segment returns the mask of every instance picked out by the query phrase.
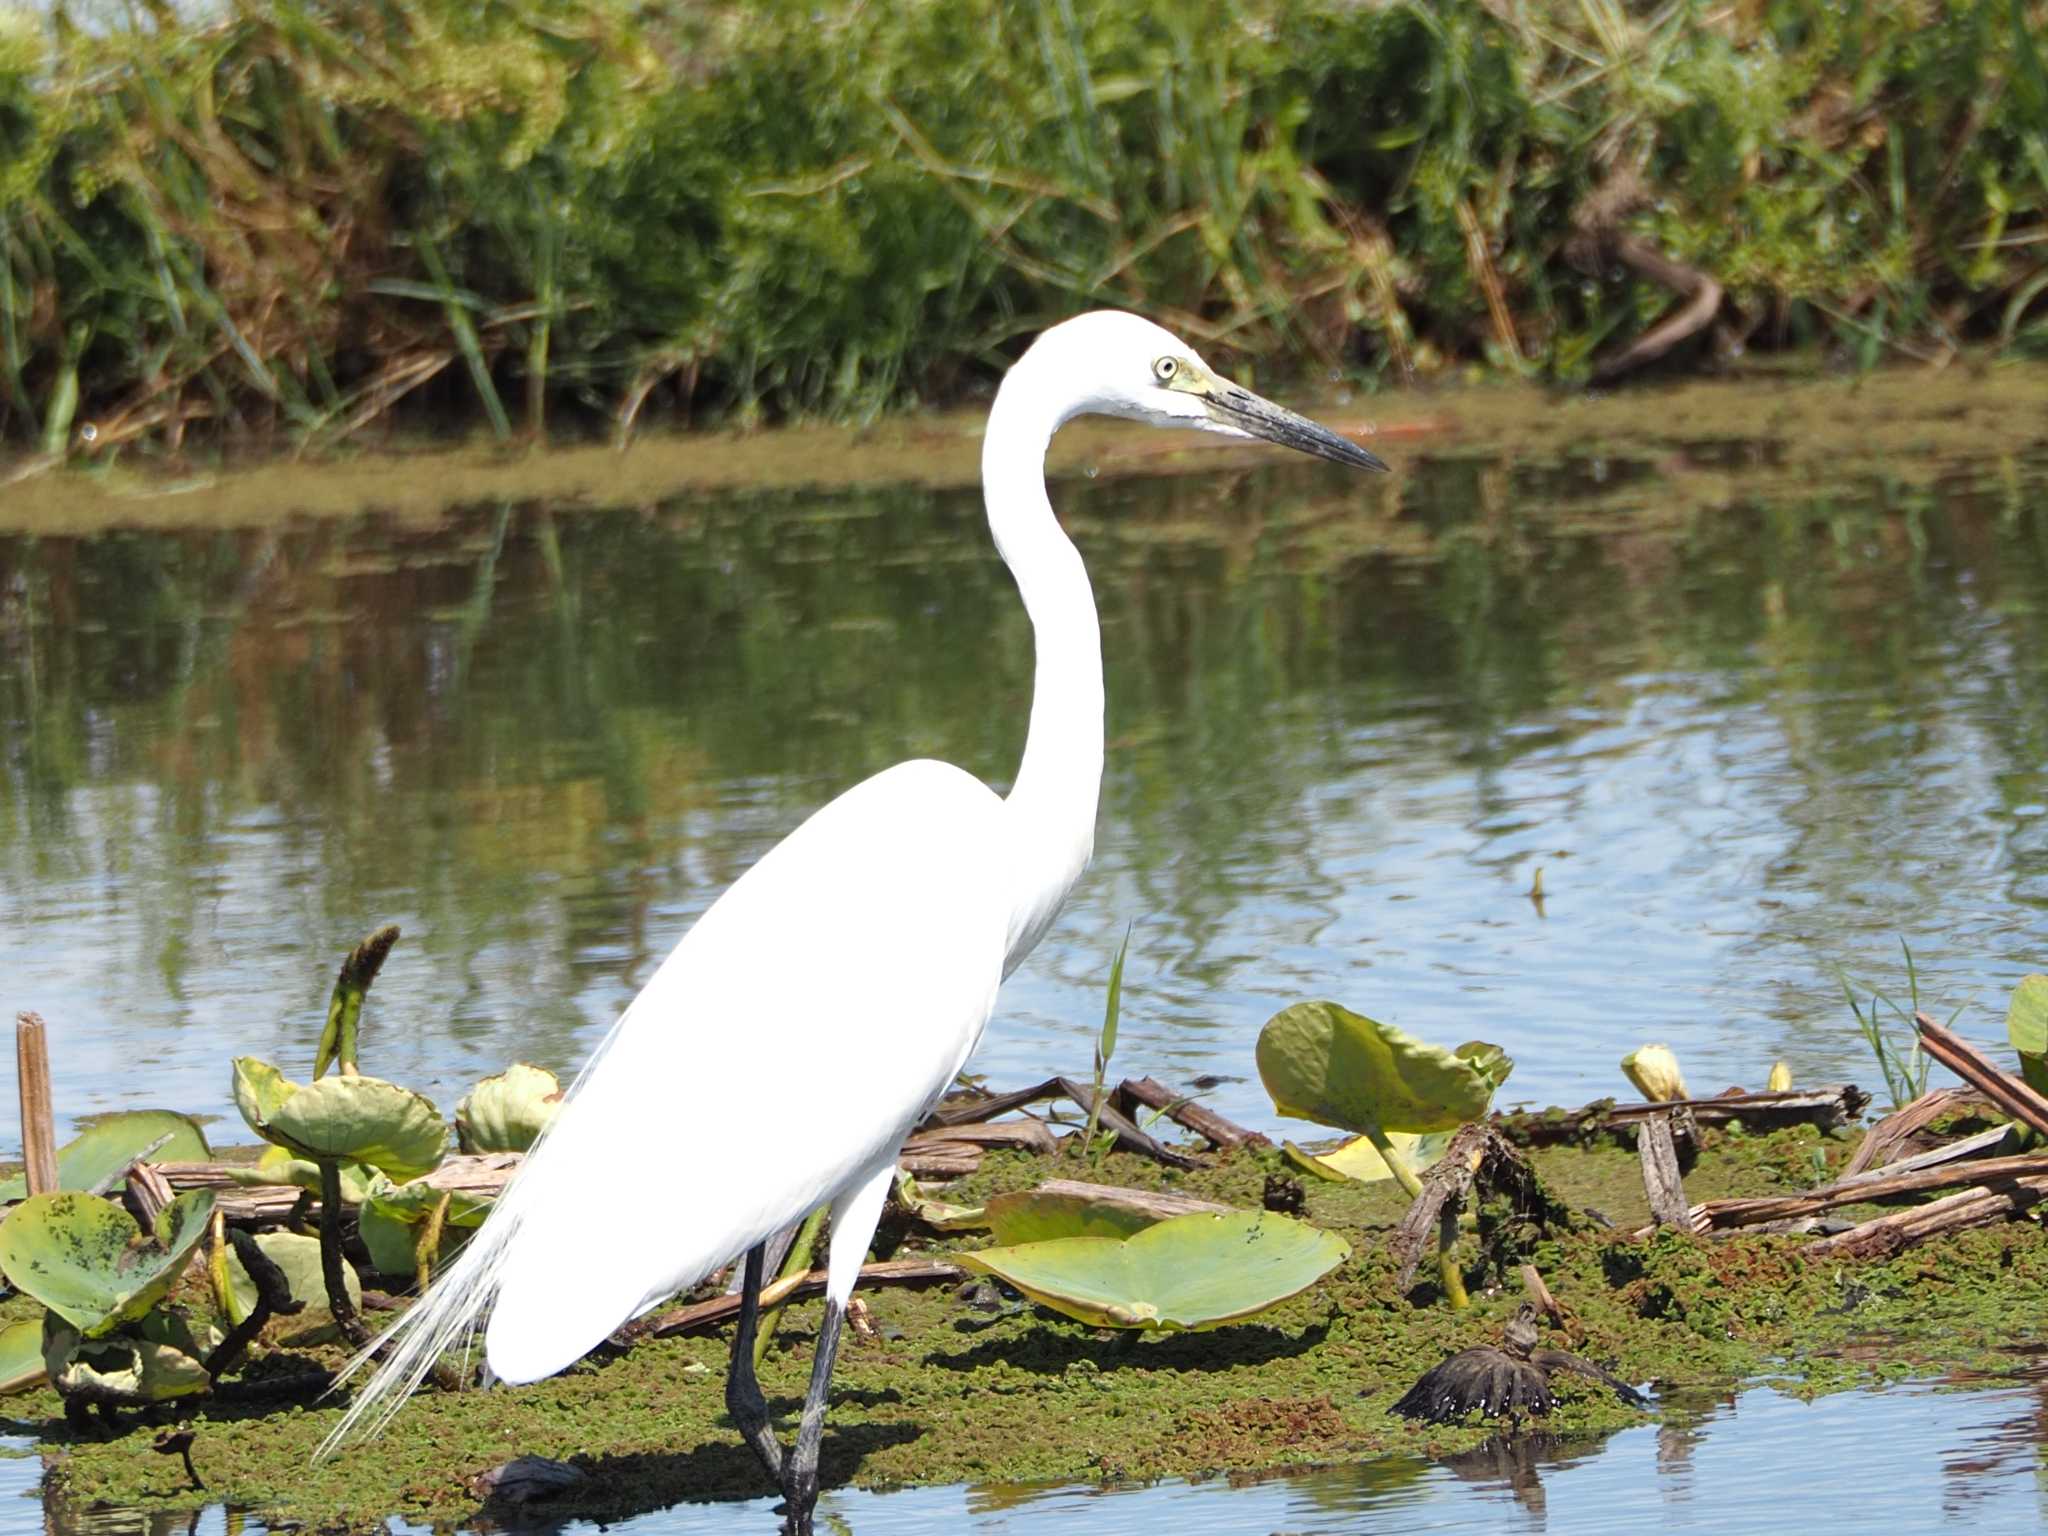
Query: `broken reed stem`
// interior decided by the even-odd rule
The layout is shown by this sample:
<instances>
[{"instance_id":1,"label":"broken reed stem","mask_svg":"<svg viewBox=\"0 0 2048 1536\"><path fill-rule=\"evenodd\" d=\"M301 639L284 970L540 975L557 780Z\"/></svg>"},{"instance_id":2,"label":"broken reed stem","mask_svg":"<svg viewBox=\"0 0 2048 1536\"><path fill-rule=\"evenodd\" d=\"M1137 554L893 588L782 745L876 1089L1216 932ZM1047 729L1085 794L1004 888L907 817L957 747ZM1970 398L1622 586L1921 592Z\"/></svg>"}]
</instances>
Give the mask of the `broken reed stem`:
<instances>
[{"instance_id":1,"label":"broken reed stem","mask_svg":"<svg viewBox=\"0 0 2048 1536\"><path fill-rule=\"evenodd\" d=\"M1685 1198L1671 1119L1668 1114L1657 1114L1637 1123L1638 1147L1647 1199L1654 1223L1688 1232L1693 1231L1688 1204Z\"/></svg>"},{"instance_id":2,"label":"broken reed stem","mask_svg":"<svg viewBox=\"0 0 2048 1536\"><path fill-rule=\"evenodd\" d=\"M47 1050L46 1023L37 1013L25 1011L17 1014L17 1061L23 1152L29 1195L56 1192L58 1185L53 1105Z\"/></svg>"}]
</instances>

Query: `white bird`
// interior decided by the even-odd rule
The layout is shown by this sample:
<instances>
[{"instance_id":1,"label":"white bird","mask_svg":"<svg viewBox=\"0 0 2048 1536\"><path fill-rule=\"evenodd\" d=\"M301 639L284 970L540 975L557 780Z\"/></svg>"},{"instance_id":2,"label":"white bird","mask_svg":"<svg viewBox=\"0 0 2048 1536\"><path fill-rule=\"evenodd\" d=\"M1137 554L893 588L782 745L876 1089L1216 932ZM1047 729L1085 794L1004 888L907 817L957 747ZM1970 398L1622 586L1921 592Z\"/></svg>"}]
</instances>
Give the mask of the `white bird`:
<instances>
[{"instance_id":1,"label":"white bird","mask_svg":"<svg viewBox=\"0 0 2048 1536\"><path fill-rule=\"evenodd\" d=\"M745 1255L744 1303L725 1396L731 1415L783 1491L790 1531L809 1533L824 1412L842 1315L890 1188L900 1146L967 1062L989 1019L999 986L1044 934L1091 857L1104 749L1104 692L1097 610L1081 556L1058 524L1044 487L1043 458L1055 429L1084 412L1273 441L1343 464L1385 470L1370 451L1219 378L1185 342L1134 314L1088 313L1045 331L1006 375L987 422L981 465L989 526L1034 625L1036 672L1024 757L1008 797L942 761L908 761L863 781L816 812L734 883L685 935L591 1056L555 1122L460 1259L373 1348L390 1352L321 1450L384 1425L442 1352L483 1325L488 1366L505 1383L529 1383L564 1369L630 1319ZM814 1368L793 1449L784 1454L753 1373L752 1350L766 1239L819 1206L830 1206L829 1279Z\"/></svg>"}]
</instances>

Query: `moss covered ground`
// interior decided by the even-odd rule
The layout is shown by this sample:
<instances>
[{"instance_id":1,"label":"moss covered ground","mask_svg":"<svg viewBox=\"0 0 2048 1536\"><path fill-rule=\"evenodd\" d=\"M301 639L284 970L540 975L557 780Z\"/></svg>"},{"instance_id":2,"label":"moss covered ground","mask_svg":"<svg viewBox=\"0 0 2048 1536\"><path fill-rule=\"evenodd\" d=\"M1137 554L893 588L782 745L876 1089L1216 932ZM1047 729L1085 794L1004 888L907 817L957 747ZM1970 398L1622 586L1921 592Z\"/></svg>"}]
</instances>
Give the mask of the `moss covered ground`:
<instances>
[{"instance_id":1,"label":"moss covered ground","mask_svg":"<svg viewBox=\"0 0 2048 1536\"><path fill-rule=\"evenodd\" d=\"M1244 1473L1393 1454L1451 1455L1479 1443L1487 1426L1419 1427L1388 1415L1388 1405L1427 1367L1455 1349L1492 1340L1520 1297L1512 1265L1532 1260L1580 1326L1553 1338L1666 1395L1763 1375L1814 1393L1911 1374L1999 1368L2009 1347L2029 1342L2048 1296L2048 1238L2033 1221L1956 1236L1877 1264L1805 1261L1799 1237L1626 1238L1646 1216L1634 1152L1604 1144L1537 1152L1541 1175L1574 1208L1595 1207L1616 1226L1512 1234L1490 1258L1464 1244L1476 1304L1460 1315L1437 1303L1427 1264L1414 1291L1397 1295L1386 1241L1401 1204L1391 1187L1308 1183L1306 1217L1347 1236L1354 1254L1321 1284L1256 1321L1198 1335L1111 1335L968 1286L870 1292L874 1333L848 1336L836 1377L822 1463L827 1486L1056 1480L1127 1481ZM484 1515L475 1475L522 1453L568 1459L593 1474L549 1513L611 1519L685 1500L772 1493L724 1415L722 1384L729 1329L603 1351L557 1378L525 1389L417 1397L382 1439L317 1465L311 1453L340 1415L340 1402L200 1402L189 1415L204 1494L191 1489L176 1459L153 1452L154 1426L80 1436L67 1430L47 1392L10 1400L11 1428L37 1436L48 1459L47 1492L68 1502L170 1509L218 1500L322 1528L371 1527L392 1511L445 1524ZM1798 1127L1766 1135L1711 1133L1687 1185L1692 1199L1795 1188L1842 1164L1851 1141ZM1247 1151L1186 1175L1118 1155L1094 1176L1255 1206L1281 1163L1274 1153ZM792 1306L761 1373L773 1407L792 1416L806 1380L818 1307ZM1643 1417L1589 1384L1560 1380L1556 1432L1593 1435ZM1084 1169L1004 1152L946 1193L961 1202ZM880 1242L907 1252L978 1245L982 1236L932 1237L889 1222ZM251 1367L260 1376L335 1364L333 1352L274 1350Z\"/></svg>"}]
</instances>

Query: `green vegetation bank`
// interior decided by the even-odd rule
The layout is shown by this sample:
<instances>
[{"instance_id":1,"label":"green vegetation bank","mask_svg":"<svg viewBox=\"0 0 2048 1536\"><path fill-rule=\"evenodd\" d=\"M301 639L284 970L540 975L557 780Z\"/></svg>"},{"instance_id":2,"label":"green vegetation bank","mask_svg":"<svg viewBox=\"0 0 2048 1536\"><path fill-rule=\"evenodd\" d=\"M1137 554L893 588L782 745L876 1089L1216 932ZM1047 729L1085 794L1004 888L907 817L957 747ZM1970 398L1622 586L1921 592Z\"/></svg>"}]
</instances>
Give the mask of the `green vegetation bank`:
<instances>
[{"instance_id":1,"label":"green vegetation bank","mask_svg":"<svg viewBox=\"0 0 2048 1536\"><path fill-rule=\"evenodd\" d=\"M486 423L497 435L702 414L852 415L970 392L1023 334L1088 305L1150 311L1233 369L1401 380L1472 362L1570 379L1755 346L1821 346L1855 364L1984 348L2048 349L2048 12L2043 0L1675 0L1658 6L1613 0L916 0L903 4L563 0L229 0L191 11L141 3L110 30L0 10L0 444L54 456L205 438L323 444L400 415Z\"/></svg>"}]
</instances>

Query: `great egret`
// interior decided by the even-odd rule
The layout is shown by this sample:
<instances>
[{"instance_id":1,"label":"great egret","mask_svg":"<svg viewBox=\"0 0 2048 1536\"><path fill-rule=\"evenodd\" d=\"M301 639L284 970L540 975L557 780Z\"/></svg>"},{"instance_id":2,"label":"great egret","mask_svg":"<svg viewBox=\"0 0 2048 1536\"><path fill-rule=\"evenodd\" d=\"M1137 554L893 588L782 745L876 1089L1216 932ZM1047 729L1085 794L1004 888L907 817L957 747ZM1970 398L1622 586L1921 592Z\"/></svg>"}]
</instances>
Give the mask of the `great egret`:
<instances>
[{"instance_id":1,"label":"great egret","mask_svg":"<svg viewBox=\"0 0 2048 1536\"><path fill-rule=\"evenodd\" d=\"M1088 313L1045 331L1005 376L988 420L981 463L988 523L1035 628L1036 674L1024 758L1007 799L958 768L928 759L897 765L842 793L771 850L708 908L625 1011L579 1076L558 1119L457 1262L378 1343L392 1351L322 1449L385 1423L443 1350L484 1323L487 1363L500 1380L525 1384L564 1369L625 1322L744 1254L743 1308L725 1393L730 1414L784 1493L790 1530L809 1532L826 1398L844 1308L892 1182L899 1147L975 1050L1001 983L1041 938L1090 858L1104 751L1103 682L1097 614L1082 559L1052 513L1042 473L1053 431L1083 412L1272 441L1340 463L1384 471L1375 454L1222 379L1174 335L1133 314ZM784 1454L753 1373L752 1352L766 1238L822 1204L831 1208L827 1293L812 1375L793 1449Z\"/></svg>"}]
</instances>

